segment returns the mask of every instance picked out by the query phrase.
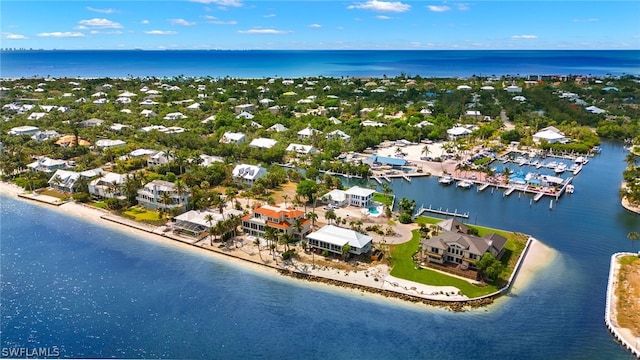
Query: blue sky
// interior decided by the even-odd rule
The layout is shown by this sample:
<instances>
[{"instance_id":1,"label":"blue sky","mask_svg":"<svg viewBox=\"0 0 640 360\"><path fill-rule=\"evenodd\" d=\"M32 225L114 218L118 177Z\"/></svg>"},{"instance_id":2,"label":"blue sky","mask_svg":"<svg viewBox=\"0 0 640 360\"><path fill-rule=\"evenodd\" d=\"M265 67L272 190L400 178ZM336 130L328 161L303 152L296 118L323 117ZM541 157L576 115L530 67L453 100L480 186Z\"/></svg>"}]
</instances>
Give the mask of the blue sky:
<instances>
[{"instance_id":1,"label":"blue sky","mask_svg":"<svg viewBox=\"0 0 640 360\"><path fill-rule=\"evenodd\" d=\"M277 1L214 0L156 1L152 0L132 1L58 1L2 0L0 4L1 48L69 49L388 49L640 49L640 1L484 1L466 2L434 1L297 1L293 0Z\"/></svg>"}]
</instances>

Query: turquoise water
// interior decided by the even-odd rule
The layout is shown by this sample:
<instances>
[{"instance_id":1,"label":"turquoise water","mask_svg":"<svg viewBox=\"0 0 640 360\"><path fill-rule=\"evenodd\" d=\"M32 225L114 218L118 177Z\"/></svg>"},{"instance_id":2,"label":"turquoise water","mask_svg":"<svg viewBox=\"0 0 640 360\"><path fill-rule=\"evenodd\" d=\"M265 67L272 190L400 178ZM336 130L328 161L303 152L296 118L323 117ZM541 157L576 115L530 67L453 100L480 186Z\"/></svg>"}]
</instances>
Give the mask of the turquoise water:
<instances>
[{"instance_id":1,"label":"turquoise water","mask_svg":"<svg viewBox=\"0 0 640 360\"><path fill-rule=\"evenodd\" d=\"M576 193L562 198L550 212L547 202L530 205L528 196L503 198L500 193L465 191L438 186L436 178L390 183L399 199L407 195L426 205L442 206L470 212L470 222L533 234L558 252L552 266L539 272L526 289L509 294L490 307L461 314L350 293L264 274L207 256L158 245L109 228L66 216L48 207L1 196L0 221L0 261L1 347L58 346L62 357L85 358L193 358L416 359L627 359L633 358L614 342L604 325L603 316L610 254L632 248L626 233L640 230L639 218L622 210L617 195L625 154L620 144L604 143L602 154L592 160L575 180Z\"/></svg>"},{"instance_id":2,"label":"turquoise water","mask_svg":"<svg viewBox=\"0 0 640 360\"><path fill-rule=\"evenodd\" d=\"M368 209L370 214L375 215L377 215L381 213L379 212L377 207L369 207L369 209Z\"/></svg>"}]
</instances>

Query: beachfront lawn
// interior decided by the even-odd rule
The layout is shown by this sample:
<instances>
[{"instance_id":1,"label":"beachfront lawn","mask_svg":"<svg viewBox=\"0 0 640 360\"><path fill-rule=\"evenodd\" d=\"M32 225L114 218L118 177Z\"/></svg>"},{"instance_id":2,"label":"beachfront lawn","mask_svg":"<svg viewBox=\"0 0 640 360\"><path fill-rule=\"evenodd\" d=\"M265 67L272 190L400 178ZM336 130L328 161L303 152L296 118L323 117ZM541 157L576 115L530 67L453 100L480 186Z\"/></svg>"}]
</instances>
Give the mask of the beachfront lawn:
<instances>
[{"instance_id":1,"label":"beachfront lawn","mask_svg":"<svg viewBox=\"0 0 640 360\"><path fill-rule=\"evenodd\" d=\"M453 286L459 289L465 295L470 298L473 298L489 294L498 290L496 287L491 285L480 286L472 284L467 281L428 269L418 268L417 269L412 257L418 250L421 237L418 230L414 230L412 238L410 241L402 244L391 246L391 254L393 267L390 273L393 276L427 285L442 286Z\"/></svg>"},{"instance_id":2,"label":"beachfront lawn","mask_svg":"<svg viewBox=\"0 0 640 360\"><path fill-rule=\"evenodd\" d=\"M620 268L618 274L618 283L614 292L618 298L616 305L617 321L620 327L628 328L636 335L640 335L640 259L636 256L626 256L619 258Z\"/></svg>"},{"instance_id":3,"label":"beachfront lawn","mask_svg":"<svg viewBox=\"0 0 640 360\"><path fill-rule=\"evenodd\" d=\"M107 205L105 201L96 201L89 204L91 205L98 208L102 209L106 209L107 207Z\"/></svg>"},{"instance_id":4,"label":"beachfront lawn","mask_svg":"<svg viewBox=\"0 0 640 360\"><path fill-rule=\"evenodd\" d=\"M61 192L61 191L54 189L50 188L47 188L43 189L37 190L37 193L40 194L58 198L62 200L65 200L69 198L69 194Z\"/></svg>"},{"instance_id":5,"label":"beachfront lawn","mask_svg":"<svg viewBox=\"0 0 640 360\"><path fill-rule=\"evenodd\" d=\"M380 203L389 207L391 207L393 202L394 195L386 195L382 193L377 193L376 191L373 196L372 200L376 202Z\"/></svg>"},{"instance_id":6,"label":"beachfront lawn","mask_svg":"<svg viewBox=\"0 0 640 360\"><path fill-rule=\"evenodd\" d=\"M465 295L470 298L473 298L489 294L498 290L497 286L491 285L475 285L461 279L428 269L417 268L412 257L419 249L419 244L421 239L419 231L414 229L412 239L407 243L391 246L391 255L393 266L390 274L396 277L428 285L443 286L453 286L458 288ZM488 233L496 233L506 238L505 252L500 261L505 265L505 270L502 274L501 278L506 279L510 276L523 250L527 240L526 236L521 234L500 230L477 226L469 226L478 230L479 236L483 236ZM435 224L443 220L442 219L429 217L420 217L415 220L419 224Z\"/></svg>"},{"instance_id":7,"label":"beachfront lawn","mask_svg":"<svg viewBox=\"0 0 640 360\"><path fill-rule=\"evenodd\" d=\"M149 210L142 207L136 206L138 207L133 207L123 212L125 216L133 219L137 221L152 223L156 223L160 224L163 223L163 219L160 216L160 212L156 211Z\"/></svg>"}]
</instances>

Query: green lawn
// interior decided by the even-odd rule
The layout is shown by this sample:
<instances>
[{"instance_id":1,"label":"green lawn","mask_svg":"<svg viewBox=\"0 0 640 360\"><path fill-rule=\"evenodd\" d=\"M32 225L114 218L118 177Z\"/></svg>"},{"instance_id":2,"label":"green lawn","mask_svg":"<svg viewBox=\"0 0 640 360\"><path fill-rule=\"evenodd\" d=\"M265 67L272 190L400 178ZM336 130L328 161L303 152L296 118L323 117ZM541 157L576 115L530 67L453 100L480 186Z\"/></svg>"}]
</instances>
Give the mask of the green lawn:
<instances>
[{"instance_id":1,"label":"green lawn","mask_svg":"<svg viewBox=\"0 0 640 360\"><path fill-rule=\"evenodd\" d=\"M161 219L158 211L154 211L146 209L139 207L134 207L124 211L124 215L133 219L137 221L155 223L162 223L164 219Z\"/></svg>"},{"instance_id":2,"label":"green lawn","mask_svg":"<svg viewBox=\"0 0 640 360\"><path fill-rule=\"evenodd\" d=\"M98 208L105 209L107 206L106 202L102 201L96 201L92 203L91 204L91 205Z\"/></svg>"},{"instance_id":3,"label":"green lawn","mask_svg":"<svg viewBox=\"0 0 640 360\"><path fill-rule=\"evenodd\" d=\"M386 194L376 192L373 196L372 200L380 203L390 207L392 204L394 195L384 195Z\"/></svg>"},{"instance_id":4,"label":"green lawn","mask_svg":"<svg viewBox=\"0 0 640 360\"><path fill-rule=\"evenodd\" d=\"M470 298L473 298L489 294L498 290L496 286L492 285L478 286L461 279L443 274L432 270L419 268L417 269L412 257L419 249L420 235L418 230L414 230L412 239L406 243L393 246L391 252L393 267L390 275L400 278L428 285L441 286L453 286L459 288L464 295ZM500 261L505 265L506 269L502 276L505 280L510 276L517 261L524 248L526 241L524 236L510 232L477 226L471 226L477 229L480 236L490 233L496 233L507 238L506 250ZM442 219L427 217L420 217L415 221L419 224L434 224L442 221Z\"/></svg>"}]
</instances>

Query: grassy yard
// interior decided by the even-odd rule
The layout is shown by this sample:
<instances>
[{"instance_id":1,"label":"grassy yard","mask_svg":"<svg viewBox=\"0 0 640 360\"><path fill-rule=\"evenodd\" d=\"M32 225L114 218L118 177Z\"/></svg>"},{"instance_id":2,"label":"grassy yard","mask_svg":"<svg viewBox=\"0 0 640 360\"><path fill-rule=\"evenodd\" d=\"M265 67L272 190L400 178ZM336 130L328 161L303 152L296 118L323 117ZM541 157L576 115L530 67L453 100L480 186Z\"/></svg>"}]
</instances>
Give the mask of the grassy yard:
<instances>
[{"instance_id":1,"label":"grassy yard","mask_svg":"<svg viewBox=\"0 0 640 360\"><path fill-rule=\"evenodd\" d=\"M125 211L124 210L124 215L137 221L159 224L163 223L164 220L160 218L160 215L158 211L154 211L150 210L140 207L133 207Z\"/></svg>"},{"instance_id":2,"label":"grassy yard","mask_svg":"<svg viewBox=\"0 0 640 360\"><path fill-rule=\"evenodd\" d=\"M96 201L89 204L91 205L98 208L103 209L105 209L107 206L106 202L102 201Z\"/></svg>"},{"instance_id":3,"label":"grassy yard","mask_svg":"<svg viewBox=\"0 0 640 360\"><path fill-rule=\"evenodd\" d=\"M390 207L392 205L393 201L393 195L386 195L382 193L377 193L376 191L373 196L372 200Z\"/></svg>"},{"instance_id":4,"label":"grassy yard","mask_svg":"<svg viewBox=\"0 0 640 360\"><path fill-rule=\"evenodd\" d=\"M63 200L69 198L69 194L61 192L61 191L54 189L48 188L43 189L37 190L37 193L44 195L55 197Z\"/></svg>"},{"instance_id":5,"label":"grassy yard","mask_svg":"<svg viewBox=\"0 0 640 360\"><path fill-rule=\"evenodd\" d=\"M412 256L418 251L421 238L418 230L414 230L412 239L408 242L390 247L393 266L390 275L428 285L443 286L453 286L459 288L463 294L471 298L482 296L497 291L497 287L493 285L487 285L481 286L472 284L464 280L427 269L416 268ZM482 227L476 226L470 226L478 230L479 236L482 236L488 233L496 233L507 238L506 249L501 261L506 268L501 277L507 279L511 274L518 259L523 250L526 243L526 236L510 232ZM427 217L421 217L417 219L417 224L434 224L442 221L442 219Z\"/></svg>"},{"instance_id":6,"label":"grassy yard","mask_svg":"<svg viewBox=\"0 0 640 360\"><path fill-rule=\"evenodd\" d=\"M618 284L615 292L618 297L617 308L617 321L619 326L629 328L635 335L640 336L640 259L636 256L626 256L619 259L620 265L620 269L618 275Z\"/></svg>"}]
</instances>

